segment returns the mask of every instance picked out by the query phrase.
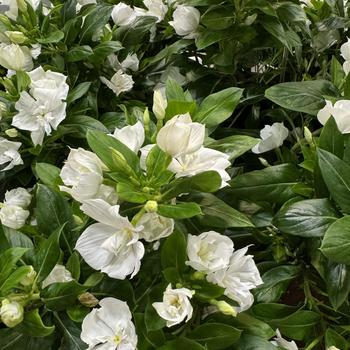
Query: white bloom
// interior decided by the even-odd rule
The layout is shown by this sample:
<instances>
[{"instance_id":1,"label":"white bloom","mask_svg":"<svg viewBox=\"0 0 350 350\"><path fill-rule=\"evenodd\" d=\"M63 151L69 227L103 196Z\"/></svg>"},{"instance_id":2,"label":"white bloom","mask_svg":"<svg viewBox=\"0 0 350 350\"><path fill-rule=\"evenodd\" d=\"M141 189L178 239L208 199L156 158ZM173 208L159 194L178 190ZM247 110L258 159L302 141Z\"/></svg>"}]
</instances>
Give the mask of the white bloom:
<instances>
[{"instance_id":1,"label":"white bloom","mask_svg":"<svg viewBox=\"0 0 350 350\"><path fill-rule=\"evenodd\" d=\"M276 338L274 338L274 341L271 341L272 344L276 346L282 347L283 349L290 350L298 350L298 348L295 342L294 341L290 341L290 342L284 339L281 335L280 331L277 328L276 330Z\"/></svg>"},{"instance_id":2,"label":"white bloom","mask_svg":"<svg viewBox=\"0 0 350 350\"><path fill-rule=\"evenodd\" d=\"M346 75L350 72L350 40L348 37L348 41L342 45L340 49L341 53L341 55L344 59L345 61L343 64L343 69Z\"/></svg>"},{"instance_id":3,"label":"white bloom","mask_svg":"<svg viewBox=\"0 0 350 350\"><path fill-rule=\"evenodd\" d=\"M327 350L340 350L340 349L334 346L330 346L332 347L327 348Z\"/></svg>"},{"instance_id":4,"label":"white bloom","mask_svg":"<svg viewBox=\"0 0 350 350\"><path fill-rule=\"evenodd\" d=\"M157 119L164 119L166 111L167 105L167 100L165 96L165 92L164 89L156 89L154 90L153 99L153 106L152 110Z\"/></svg>"},{"instance_id":5,"label":"white bloom","mask_svg":"<svg viewBox=\"0 0 350 350\"><path fill-rule=\"evenodd\" d=\"M118 96L123 92L126 92L131 90L133 86L134 82L131 75L126 74L120 69L112 76L111 80L105 79L107 78L100 76L100 80Z\"/></svg>"},{"instance_id":6,"label":"white bloom","mask_svg":"<svg viewBox=\"0 0 350 350\"><path fill-rule=\"evenodd\" d=\"M29 211L25 210L21 207L13 205L8 205L4 204L4 205L0 210L0 220L2 224L6 226L14 229L18 229L24 226L26 220L29 216Z\"/></svg>"},{"instance_id":7,"label":"white bloom","mask_svg":"<svg viewBox=\"0 0 350 350\"><path fill-rule=\"evenodd\" d=\"M49 71L51 70L46 71L40 66L29 73L28 74L31 80L30 89L30 94L37 100L44 100L48 98L61 101L66 99L69 91L69 87L66 81L67 77L60 73Z\"/></svg>"},{"instance_id":8,"label":"white bloom","mask_svg":"<svg viewBox=\"0 0 350 350\"><path fill-rule=\"evenodd\" d=\"M85 213L98 222L89 226L82 234L77 241L75 249L79 251L84 260L93 268L106 273L109 277L119 279L124 279L131 274L131 278L140 270L140 261L144 254L144 248L142 243L138 241L139 236L138 232L143 228L141 227L135 228L128 219L119 215L119 205L112 206L100 199L86 201L81 208Z\"/></svg>"},{"instance_id":9,"label":"white bloom","mask_svg":"<svg viewBox=\"0 0 350 350\"><path fill-rule=\"evenodd\" d=\"M196 122L192 122L190 115L187 113L185 114L175 116L164 125L159 131L157 137L157 144L163 151L174 157L176 157L197 151L203 145L205 133L205 125Z\"/></svg>"},{"instance_id":10,"label":"white bloom","mask_svg":"<svg viewBox=\"0 0 350 350\"><path fill-rule=\"evenodd\" d=\"M134 8L134 9L128 5L124 3L121 2L116 5L115 5L111 14L111 16L114 22L117 26L127 26L134 22L137 17L140 16L145 15L146 11L142 9L138 8Z\"/></svg>"},{"instance_id":11,"label":"white bloom","mask_svg":"<svg viewBox=\"0 0 350 350\"><path fill-rule=\"evenodd\" d=\"M94 308L84 319L82 325L81 339L87 344L89 345L88 350L135 350L137 346L137 337L134 325L132 321L132 316L128 306L125 302L109 297L111 298L104 298L99 302L100 308Z\"/></svg>"},{"instance_id":12,"label":"white bloom","mask_svg":"<svg viewBox=\"0 0 350 350\"><path fill-rule=\"evenodd\" d=\"M245 255L249 247L245 247L234 252L231 257L230 262L228 267L209 274L207 276L207 280L220 286L225 288L225 294L230 298L238 302L240 307L237 308L237 312L246 310L253 304L254 300L253 296L250 292L250 290L263 283L258 270L253 259L253 256L249 255Z\"/></svg>"},{"instance_id":13,"label":"white bloom","mask_svg":"<svg viewBox=\"0 0 350 350\"><path fill-rule=\"evenodd\" d=\"M333 106L331 101L326 100L326 104L324 108L323 108L318 112L317 117L319 121L322 125L325 125L329 118L333 116L340 132L344 134L350 133L350 100L340 100L336 102Z\"/></svg>"},{"instance_id":14,"label":"white bloom","mask_svg":"<svg viewBox=\"0 0 350 350\"><path fill-rule=\"evenodd\" d=\"M218 172L222 179L222 183L221 187L227 186L230 179L230 175L224 170L231 165L229 160L229 156L219 151L208 148L202 147L195 152L177 157L173 159L168 168L171 171L175 173L177 178L181 177L192 176L207 171L212 170Z\"/></svg>"},{"instance_id":15,"label":"white bloom","mask_svg":"<svg viewBox=\"0 0 350 350\"><path fill-rule=\"evenodd\" d=\"M10 70L15 71L22 71L20 70L28 71L33 68L33 63L31 54L31 50L25 46L20 46L16 44L8 44L0 43L0 65Z\"/></svg>"},{"instance_id":16,"label":"white bloom","mask_svg":"<svg viewBox=\"0 0 350 350\"><path fill-rule=\"evenodd\" d=\"M17 302L15 301L10 301L7 299L2 300L2 305L0 309L0 316L1 320L6 326L11 328L14 327L23 321L24 313L23 306Z\"/></svg>"},{"instance_id":17,"label":"white bloom","mask_svg":"<svg viewBox=\"0 0 350 350\"><path fill-rule=\"evenodd\" d=\"M131 54L129 53L126 58L122 61L120 65L123 70L124 71L128 69L129 69L135 72L139 69L139 60L137 56L137 54Z\"/></svg>"},{"instance_id":18,"label":"white bloom","mask_svg":"<svg viewBox=\"0 0 350 350\"><path fill-rule=\"evenodd\" d=\"M198 271L208 273L227 268L234 249L232 240L228 237L220 234L214 231L208 231L196 236L188 234L187 253L189 260L185 263Z\"/></svg>"},{"instance_id":19,"label":"white bloom","mask_svg":"<svg viewBox=\"0 0 350 350\"><path fill-rule=\"evenodd\" d=\"M164 4L162 0L144 0L144 5L148 8L147 15L157 17L157 22L159 22L163 20L168 10L168 9L167 5Z\"/></svg>"},{"instance_id":20,"label":"white bloom","mask_svg":"<svg viewBox=\"0 0 350 350\"><path fill-rule=\"evenodd\" d=\"M60 186L60 190L69 193L75 199L80 202L89 199L101 197L107 198L111 195L109 188L102 187L103 177L103 170L107 170L105 166L99 158L93 153L80 148L76 149L71 149L67 160L60 173L60 176L65 186Z\"/></svg>"},{"instance_id":21,"label":"white bloom","mask_svg":"<svg viewBox=\"0 0 350 350\"><path fill-rule=\"evenodd\" d=\"M265 125L265 127L260 131L260 135L261 139L259 143L252 148L252 152L258 154L266 152L279 147L283 144L284 140L288 137L289 132L287 128L281 123L275 123L271 125Z\"/></svg>"},{"instance_id":22,"label":"white bloom","mask_svg":"<svg viewBox=\"0 0 350 350\"><path fill-rule=\"evenodd\" d=\"M72 275L71 275L70 271L67 270L64 265L56 264L55 266L48 276L43 280L42 284L42 288L44 288L54 283L59 283L72 281L73 279Z\"/></svg>"},{"instance_id":23,"label":"white bloom","mask_svg":"<svg viewBox=\"0 0 350 350\"><path fill-rule=\"evenodd\" d=\"M178 5L176 9L173 14L173 20L168 23L174 28L176 33L181 36L185 36L185 38L191 39L195 37L196 33L200 20L200 12L195 8L191 6Z\"/></svg>"},{"instance_id":24,"label":"white bloom","mask_svg":"<svg viewBox=\"0 0 350 350\"><path fill-rule=\"evenodd\" d=\"M141 218L137 224L144 227L140 233L140 238L145 240L148 242L152 242L168 236L173 232L174 228L174 219L164 217L154 212L155 213L145 213Z\"/></svg>"},{"instance_id":25,"label":"white bloom","mask_svg":"<svg viewBox=\"0 0 350 350\"><path fill-rule=\"evenodd\" d=\"M18 150L20 148L21 144L20 142L13 142L1 137L0 138L0 165L7 164L1 171L11 170L14 166L18 165L23 164L23 159L22 161L21 156Z\"/></svg>"},{"instance_id":26,"label":"white bloom","mask_svg":"<svg viewBox=\"0 0 350 350\"><path fill-rule=\"evenodd\" d=\"M29 192L26 189L19 187L6 192L5 195L5 201L6 205L17 206L21 207L21 208L25 209L30 205L32 197Z\"/></svg>"},{"instance_id":27,"label":"white bloom","mask_svg":"<svg viewBox=\"0 0 350 350\"><path fill-rule=\"evenodd\" d=\"M112 136L114 137L125 145L131 150L136 153L138 152L144 142L145 138L145 133L143 125L139 120L136 124L126 126L120 129L116 128Z\"/></svg>"},{"instance_id":28,"label":"white bloom","mask_svg":"<svg viewBox=\"0 0 350 350\"><path fill-rule=\"evenodd\" d=\"M140 166L142 170L146 170L146 160L149 153L155 145L156 144L149 144L147 145L146 145L140 149L140 154L141 152L140 159Z\"/></svg>"},{"instance_id":29,"label":"white bloom","mask_svg":"<svg viewBox=\"0 0 350 350\"><path fill-rule=\"evenodd\" d=\"M65 119L66 113L66 103L59 100L49 98L37 100L35 99L25 91L22 91L20 95L20 99L16 102L15 107L19 113L13 117L12 125L22 130L27 130L31 132L31 138L34 145L42 144L45 134L50 136L52 129L56 130L59 124Z\"/></svg>"},{"instance_id":30,"label":"white bloom","mask_svg":"<svg viewBox=\"0 0 350 350\"><path fill-rule=\"evenodd\" d=\"M0 5L2 5L9 8L7 9L9 10L5 11L5 15L9 18L15 21L18 15L18 9L17 0L0 0Z\"/></svg>"},{"instance_id":31,"label":"white bloom","mask_svg":"<svg viewBox=\"0 0 350 350\"><path fill-rule=\"evenodd\" d=\"M167 327L171 327L182 322L186 318L186 322L190 320L193 312L193 308L191 304L189 299L193 298L192 297L192 293L188 288L172 289L170 284L169 284L165 291L163 295L163 302L156 302L151 305L156 309L156 310L160 317L167 321Z\"/></svg>"}]
</instances>

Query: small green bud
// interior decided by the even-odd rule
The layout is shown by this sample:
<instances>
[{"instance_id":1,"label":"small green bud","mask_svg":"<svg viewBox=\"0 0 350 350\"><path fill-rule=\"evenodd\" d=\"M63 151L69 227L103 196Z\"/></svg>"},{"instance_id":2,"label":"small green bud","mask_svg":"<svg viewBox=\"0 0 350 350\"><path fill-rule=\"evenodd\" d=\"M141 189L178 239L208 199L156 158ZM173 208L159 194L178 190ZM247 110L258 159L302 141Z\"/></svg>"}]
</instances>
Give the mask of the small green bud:
<instances>
[{"instance_id":1,"label":"small green bud","mask_svg":"<svg viewBox=\"0 0 350 350\"><path fill-rule=\"evenodd\" d=\"M17 129L13 128L9 129L5 131L6 135L12 138L16 137L18 136L18 132Z\"/></svg>"},{"instance_id":2,"label":"small green bud","mask_svg":"<svg viewBox=\"0 0 350 350\"><path fill-rule=\"evenodd\" d=\"M214 299L210 301L211 304L217 307L219 311L225 315L231 316L235 317L237 314L237 312L234 307L231 306L231 305L224 301L218 301Z\"/></svg>"},{"instance_id":3,"label":"small green bud","mask_svg":"<svg viewBox=\"0 0 350 350\"><path fill-rule=\"evenodd\" d=\"M313 145L313 136L310 130L305 126L304 129L304 136L307 142L311 145Z\"/></svg>"},{"instance_id":4,"label":"small green bud","mask_svg":"<svg viewBox=\"0 0 350 350\"><path fill-rule=\"evenodd\" d=\"M156 201L150 200L148 201L147 201L144 207L146 212L151 213L157 212L158 208L158 203Z\"/></svg>"},{"instance_id":5,"label":"small green bud","mask_svg":"<svg viewBox=\"0 0 350 350\"><path fill-rule=\"evenodd\" d=\"M28 41L28 39L22 32L18 31L5 31L5 35L14 43L19 44L21 44L27 41Z\"/></svg>"},{"instance_id":6,"label":"small green bud","mask_svg":"<svg viewBox=\"0 0 350 350\"><path fill-rule=\"evenodd\" d=\"M78 216L77 215L73 215L74 223L78 226L83 224L84 223L82 219Z\"/></svg>"},{"instance_id":7,"label":"small green bud","mask_svg":"<svg viewBox=\"0 0 350 350\"><path fill-rule=\"evenodd\" d=\"M12 328L14 327L23 321L24 314L24 310L22 305L15 301L10 302L7 298L2 301L2 305L0 309L0 314L1 320L7 327Z\"/></svg>"},{"instance_id":8,"label":"small green bud","mask_svg":"<svg viewBox=\"0 0 350 350\"><path fill-rule=\"evenodd\" d=\"M36 276L36 272L32 266L30 266L30 271L26 274L28 275L24 276L20 282L23 286L28 286L32 285L34 281Z\"/></svg>"},{"instance_id":9,"label":"small green bud","mask_svg":"<svg viewBox=\"0 0 350 350\"><path fill-rule=\"evenodd\" d=\"M197 271L193 273L192 278L196 280L204 280L206 275L204 272Z\"/></svg>"}]
</instances>

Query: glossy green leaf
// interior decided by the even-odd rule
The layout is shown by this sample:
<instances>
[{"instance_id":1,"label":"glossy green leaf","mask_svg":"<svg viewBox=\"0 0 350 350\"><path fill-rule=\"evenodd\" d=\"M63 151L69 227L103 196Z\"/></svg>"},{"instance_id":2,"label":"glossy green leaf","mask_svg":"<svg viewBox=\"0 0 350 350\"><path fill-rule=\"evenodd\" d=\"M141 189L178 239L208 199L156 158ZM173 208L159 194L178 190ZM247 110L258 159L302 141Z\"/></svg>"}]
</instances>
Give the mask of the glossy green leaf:
<instances>
[{"instance_id":1,"label":"glossy green leaf","mask_svg":"<svg viewBox=\"0 0 350 350\"><path fill-rule=\"evenodd\" d=\"M188 203L182 202L184 203L179 203L175 205L161 204L158 205L158 213L163 216L166 217L177 219L181 219L190 218L195 216L202 215L201 207L197 204L192 202L186 202Z\"/></svg>"},{"instance_id":2,"label":"glossy green leaf","mask_svg":"<svg viewBox=\"0 0 350 350\"><path fill-rule=\"evenodd\" d=\"M175 230L165 241L165 242L161 249L161 262L163 269L171 267L175 267L177 271L184 271L186 268L185 261L187 260L187 256L186 249L187 245L185 237L180 231Z\"/></svg>"}]
</instances>

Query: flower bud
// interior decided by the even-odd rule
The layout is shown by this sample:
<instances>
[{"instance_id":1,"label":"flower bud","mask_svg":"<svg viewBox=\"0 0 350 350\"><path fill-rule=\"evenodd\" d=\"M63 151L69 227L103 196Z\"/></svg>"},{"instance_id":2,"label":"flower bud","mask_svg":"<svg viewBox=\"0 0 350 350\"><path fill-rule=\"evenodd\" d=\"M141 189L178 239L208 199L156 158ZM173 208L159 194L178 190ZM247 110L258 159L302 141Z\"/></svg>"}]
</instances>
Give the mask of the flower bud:
<instances>
[{"instance_id":1,"label":"flower bud","mask_svg":"<svg viewBox=\"0 0 350 350\"><path fill-rule=\"evenodd\" d=\"M13 128L9 129L5 131L6 135L12 138L16 137L18 136L18 132L17 129Z\"/></svg>"},{"instance_id":2,"label":"flower bud","mask_svg":"<svg viewBox=\"0 0 350 350\"><path fill-rule=\"evenodd\" d=\"M6 326L10 328L14 327L23 321L24 313L23 306L18 303L19 302L12 301L12 302L7 299L2 300L2 305L0 309L0 316L2 321Z\"/></svg>"},{"instance_id":3,"label":"flower bud","mask_svg":"<svg viewBox=\"0 0 350 350\"><path fill-rule=\"evenodd\" d=\"M218 301L216 305L220 312L221 312L225 315L231 316L235 317L237 315L237 311L231 305L224 301Z\"/></svg>"},{"instance_id":4,"label":"flower bud","mask_svg":"<svg viewBox=\"0 0 350 350\"><path fill-rule=\"evenodd\" d=\"M313 137L311 132L305 125L304 130L304 136L307 142L311 145L313 144Z\"/></svg>"},{"instance_id":5,"label":"flower bud","mask_svg":"<svg viewBox=\"0 0 350 350\"><path fill-rule=\"evenodd\" d=\"M5 35L14 43L19 44L21 44L27 41L28 41L28 39L22 32L18 31L5 31Z\"/></svg>"},{"instance_id":6,"label":"flower bud","mask_svg":"<svg viewBox=\"0 0 350 350\"><path fill-rule=\"evenodd\" d=\"M24 276L20 282L23 286L28 286L32 285L34 281L36 276L36 272L32 266L30 266L30 271L26 274L28 275Z\"/></svg>"},{"instance_id":7,"label":"flower bud","mask_svg":"<svg viewBox=\"0 0 350 350\"><path fill-rule=\"evenodd\" d=\"M73 215L73 219L75 224L78 226L82 225L84 222L78 215Z\"/></svg>"},{"instance_id":8,"label":"flower bud","mask_svg":"<svg viewBox=\"0 0 350 350\"><path fill-rule=\"evenodd\" d=\"M4 24L5 26L10 27L12 26L10 21L8 17L6 15L2 14L0 14L0 22Z\"/></svg>"},{"instance_id":9,"label":"flower bud","mask_svg":"<svg viewBox=\"0 0 350 350\"><path fill-rule=\"evenodd\" d=\"M341 350L337 348L338 347L332 346L326 349L329 350Z\"/></svg>"},{"instance_id":10,"label":"flower bud","mask_svg":"<svg viewBox=\"0 0 350 350\"><path fill-rule=\"evenodd\" d=\"M157 212L158 207L158 203L156 201L150 200L146 202L145 207L146 212L152 213Z\"/></svg>"},{"instance_id":11,"label":"flower bud","mask_svg":"<svg viewBox=\"0 0 350 350\"><path fill-rule=\"evenodd\" d=\"M84 293L79 295L78 298L81 304L88 307L95 307L99 302L99 300L92 294L88 292L86 292Z\"/></svg>"},{"instance_id":12,"label":"flower bud","mask_svg":"<svg viewBox=\"0 0 350 350\"><path fill-rule=\"evenodd\" d=\"M167 106L167 101L164 95L163 94L161 89L156 89L155 91L154 89L153 100L153 106L152 110L157 119L163 120L164 119Z\"/></svg>"}]
</instances>

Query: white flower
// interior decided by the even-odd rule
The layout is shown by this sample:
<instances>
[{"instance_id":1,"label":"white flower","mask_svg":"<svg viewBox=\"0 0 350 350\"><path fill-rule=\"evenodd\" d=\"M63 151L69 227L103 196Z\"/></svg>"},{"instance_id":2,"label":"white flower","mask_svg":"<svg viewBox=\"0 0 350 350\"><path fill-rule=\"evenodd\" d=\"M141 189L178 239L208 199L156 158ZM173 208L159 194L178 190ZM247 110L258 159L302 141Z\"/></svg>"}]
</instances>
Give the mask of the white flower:
<instances>
[{"instance_id":1,"label":"white flower","mask_svg":"<svg viewBox=\"0 0 350 350\"><path fill-rule=\"evenodd\" d=\"M23 321L24 313L23 306L17 302L15 301L10 301L7 299L2 300L2 305L0 309L0 316L1 320L6 326L11 328L14 327Z\"/></svg>"},{"instance_id":2,"label":"white flower","mask_svg":"<svg viewBox=\"0 0 350 350\"><path fill-rule=\"evenodd\" d=\"M66 81L67 77L60 73L49 71L51 70L46 71L40 66L28 73L31 80L30 89L30 94L37 100L44 100L48 98L61 101L66 99L69 91L69 87Z\"/></svg>"},{"instance_id":3,"label":"white flower","mask_svg":"<svg viewBox=\"0 0 350 350\"><path fill-rule=\"evenodd\" d=\"M29 216L29 211L25 210L21 207L12 205L7 205L5 204L0 210L0 220L3 225L14 229L18 229L24 226L26 220Z\"/></svg>"},{"instance_id":4,"label":"white flower","mask_svg":"<svg viewBox=\"0 0 350 350\"><path fill-rule=\"evenodd\" d=\"M209 231L196 236L189 234L188 236L187 249L187 253L189 260L185 263L198 271L208 273L227 268L234 249L232 240L228 237L220 234L214 231Z\"/></svg>"},{"instance_id":5,"label":"white flower","mask_svg":"<svg viewBox=\"0 0 350 350\"><path fill-rule=\"evenodd\" d=\"M32 197L29 192L25 189L20 187L13 189L5 193L5 201L6 205L17 206L21 207L21 208L25 209L30 205Z\"/></svg>"},{"instance_id":6,"label":"white flower","mask_svg":"<svg viewBox=\"0 0 350 350\"><path fill-rule=\"evenodd\" d=\"M0 0L0 5L2 5L9 8L4 12L7 17L15 21L18 15L18 9L17 0Z\"/></svg>"},{"instance_id":7,"label":"white flower","mask_svg":"<svg viewBox=\"0 0 350 350\"><path fill-rule=\"evenodd\" d=\"M88 350L135 350L137 346L137 337L134 325L132 321L132 316L128 306L126 303L117 299L109 297L103 299L99 302L100 308L94 308L84 319L82 325L82 331L80 337L85 343L89 345Z\"/></svg>"},{"instance_id":8,"label":"white flower","mask_svg":"<svg viewBox=\"0 0 350 350\"><path fill-rule=\"evenodd\" d=\"M340 350L340 349L334 346L330 346L332 347L327 348L327 350Z\"/></svg>"},{"instance_id":9,"label":"white flower","mask_svg":"<svg viewBox=\"0 0 350 350\"><path fill-rule=\"evenodd\" d=\"M118 96L123 92L126 92L131 90L133 86L134 82L131 75L126 74L120 69L113 75L110 81L104 77L100 76L100 80Z\"/></svg>"},{"instance_id":10,"label":"white flower","mask_svg":"<svg viewBox=\"0 0 350 350\"><path fill-rule=\"evenodd\" d=\"M88 199L101 198L107 199L116 192L108 186L102 184L103 180L103 170L107 169L100 159L93 153L80 148L77 149L71 149L67 160L60 173L60 176L65 186L60 186L60 190L69 193L75 199L80 202Z\"/></svg>"},{"instance_id":11,"label":"white flower","mask_svg":"<svg viewBox=\"0 0 350 350\"><path fill-rule=\"evenodd\" d=\"M59 100L49 98L37 100L35 99L25 91L21 91L20 98L16 103L15 106L18 112L13 118L12 125L22 130L27 130L31 132L31 138L35 146L42 144L45 134L50 136L52 129L56 130L59 124L65 119L66 113L66 103Z\"/></svg>"},{"instance_id":12,"label":"white flower","mask_svg":"<svg viewBox=\"0 0 350 350\"><path fill-rule=\"evenodd\" d=\"M79 251L84 260L93 268L106 273L109 277L119 279L124 279L131 274L131 278L140 270L140 261L144 254L144 248L142 243L138 241L139 236L138 232L143 228L141 227L135 228L128 219L119 215L119 205L112 206L100 199L86 201L81 208L85 213L98 222L88 227L82 234L77 241L75 249Z\"/></svg>"},{"instance_id":13,"label":"white flower","mask_svg":"<svg viewBox=\"0 0 350 350\"><path fill-rule=\"evenodd\" d=\"M350 133L350 100L340 100L336 102L333 106L331 101L326 100L326 104L324 108L323 108L318 112L317 117L319 121L322 125L325 125L329 118L333 116L340 132L344 134Z\"/></svg>"},{"instance_id":14,"label":"white flower","mask_svg":"<svg viewBox=\"0 0 350 350\"><path fill-rule=\"evenodd\" d=\"M173 159L168 168L171 171L175 173L177 178L181 177L192 176L207 171L212 170L218 172L222 179L221 187L227 186L230 179L230 175L224 170L231 165L229 160L229 156L219 151L203 147L202 147L195 152L177 157Z\"/></svg>"},{"instance_id":15,"label":"white flower","mask_svg":"<svg viewBox=\"0 0 350 350\"><path fill-rule=\"evenodd\" d=\"M16 44L8 44L0 43L0 65L10 70L15 71L30 71L33 67L33 62L31 54L31 50L25 46L20 46Z\"/></svg>"},{"instance_id":16,"label":"white flower","mask_svg":"<svg viewBox=\"0 0 350 350\"><path fill-rule=\"evenodd\" d=\"M24 286L28 286L32 285L37 275L35 270L34 270L33 266L29 266L30 269L28 273L20 280L20 284L22 284Z\"/></svg>"},{"instance_id":17,"label":"white flower","mask_svg":"<svg viewBox=\"0 0 350 350\"><path fill-rule=\"evenodd\" d=\"M342 45L340 49L341 53L341 55L344 59L345 61L343 64L343 69L346 75L350 72L350 40L348 37L348 41Z\"/></svg>"},{"instance_id":18,"label":"white flower","mask_svg":"<svg viewBox=\"0 0 350 350\"><path fill-rule=\"evenodd\" d=\"M254 300L253 296L250 292L250 290L263 283L258 270L253 259L253 256L249 255L245 255L249 247L245 247L234 252L230 258L230 262L228 267L209 274L207 276L207 280L220 286L225 288L225 294L230 298L238 302L240 307L236 309L238 313L249 308L253 304Z\"/></svg>"},{"instance_id":19,"label":"white flower","mask_svg":"<svg viewBox=\"0 0 350 350\"><path fill-rule=\"evenodd\" d=\"M163 20L168 10L168 9L167 5L164 4L162 0L143 0L144 4L148 9L147 13L145 13L149 16L153 16L157 18L157 22L159 22Z\"/></svg>"},{"instance_id":20,"label":"white flower","mask_svg":"<svg viewBox=\"0 0 350 350\"><path fill-rule=\"evenodd\" d=\"M193 312L193 308L191 304L189 299L193 298L192 297L192 293L188 288L172 289L170 284L169 284L165 291L163 295L163 302L156 302L151 305L156 309L156 310L160 317L167 321L167 327L171 327L182 322L186 318L186 322L190 320Z\"/></svg>"},{"instance_id":21,"label":"white flower","mask_svg":"<svg viewBox=\"0 0 350 350\"><path fill-rule=\"evenodd\" d=\"M173 232L174 228L174 219L164 217L154 212L155 213L145 213L141 218L137 224L144 227L140 233L140 238L145 240L148 242L152 242L168 236Z\"/></svg>"},{"instance_id":22,"label":"white flower","mask_svg":"<svg viewBox=\"0 0 350 350\"><path fill-rule=\"evenodd\" d=\"M129 69L135 72L139 69L139 58L138 60L137 54L131 54L129 53L125 59L121 62L121 67L124 71L128 69Z\"/></svg>"},{"instance_id":23,"label":"white flower","mask_svg":"<svg viewBox=\"0 0 350 350\"><path fill-rule=\"evenodd\" d=\"M114 22L117 26L127 26L134 22L137 17L140 16L145 15L146 11L142 9L138 8L134 8L134 9L128 5L124 3L121 2L114 6L114 7L112 11L111 16Z\"/></svg>"},{"instance_id":24,"label":"white flower","mask_svg":"<svg viewBox=\"0 0 350 350\"><path fill-rule=\"evenodd\" d=\"M185 36L185 38L191 39L195 37L197 33L196 33L200 20L200 12L195 8L191 6L178 5L173 14L173 21L168 22L175 30L176 34L181 36Z\"/></svg>"},{"instance_id":25,"label":"white flower","mask_svg":"<svg viewBox=\"0 0 350 350\"><path fill-rule=\"evenodd\" d=\"M22 161L21 156L18 150L22 144L19 142L13 142L1 137L0 138L0 165L7 164L1 171L11 170L14 166L18 165L23 164L23 159Z\"/></svg>"},{"instance_id":26,"label":"white flower","mask_svg":"<svg viewBox=\"0 0 350 350\"><path fill-rule=\"evenodd\" d=\"M145 138L145 133L143 125L139 120L136 124L126 126L120 129L116 128L112 136L114 137L125 145L131 150L136 153L138 152L144 142Z\"/></svg>"},{"instance_id":27,"label":"white flower","mask_svg":"<svg viewBox=\"0 0 350 350\"><path fill-rule=\"evenodd\" d=\"M260 131L260 135L261 139L259 143L252 148L252 152L258 154L266 152L279 147L283 144L284 140L288 137L289 132L287 128L281 123L275 123L271 125L265 125L265 127Z\"/></svg>"},{"instance_id":28,"label":"white flower","mask_svg":"<svg viewBox=\"0 0 350 350\"><path fill-rule=\"evenodd\" d=\"M157 119L164 119L166 111L167 105L167 98L166 100L164 89L154 89L153 100L153 106L152 110Z\"/></svg>"},{"instance_id":29,"label":"white flower","mask_svg":"<svg viewBox=\"0 0 350 350\"><path fill-rule=\"evenodd\" d=\"M190 115L187 113L185 114L175 116L164 125L159 131L157 137L157 143L160 148L173 157L176 157L197 151L203 145L205 133L205 125L196 122L192 122Z\"/></svg>"},{"instance_id":30,"label":"white flower","mask_svg":"<svg viewBox=\"0 0 350 350\"><path fill-rule=\"evenodd\" d=\"M277 328L276 331L276 338L274 338L274 341L271 341L272 344L276 346L282 347L283 349L290 350L298 350L298 348L295 342L293 341L291 341L289 342L282 337L280 332Z\"/></svg>"},{"instance_id":31,"label":"white flower","mask_svg":"<svg viewBox=\"0 0 350 350\"><path fill-rule=\"evenodd\" d=\"M42 284L42 288L44 288L54 283L59 283L72 281L73 279L72 275L71 275L70 271L67 270L64 265L56 264L55 266L47 277L43 280Z\"/></svg>"}]
</instances>

